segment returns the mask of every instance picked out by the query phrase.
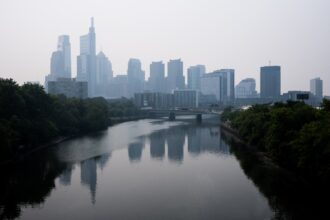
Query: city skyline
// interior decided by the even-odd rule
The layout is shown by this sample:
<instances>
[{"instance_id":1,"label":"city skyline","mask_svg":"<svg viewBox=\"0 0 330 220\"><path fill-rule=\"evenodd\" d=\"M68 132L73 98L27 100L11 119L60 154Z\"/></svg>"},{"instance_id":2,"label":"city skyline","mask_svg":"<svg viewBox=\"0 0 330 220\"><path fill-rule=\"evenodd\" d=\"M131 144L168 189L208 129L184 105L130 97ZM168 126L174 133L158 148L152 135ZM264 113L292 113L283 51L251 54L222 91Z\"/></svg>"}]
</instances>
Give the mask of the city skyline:
<instances>
[{"instance_id":1,"label":"city skyline","mask_svg":"<svg viewBox=\"0 0 330 220\"><path fill-rule=\"evenodd\" d=\"M140 60L147 79L149 75L149 66L152 62L162 60L165 64L168 60L181 58L184 66L184 75L187 80L187 67L201 64L206 66L206 72L211 72L218 69L235 68L236 77L235 85L244 78L256 78L257 91L260 91L259 68L268 64L270 59L272 65L281 65L282 92L290 90L309 90L309 80L319 77L324 81L324 95L329 95L330 65L327 58L330 57L330 16L326 10L330 4L326 1L293 1L289 3L282 1L257 2L229 1L188 1L176 2L168 5L163 1L155 2L143 0L138 3L126 0L121 3L105 4L104 8L96 7L97 3L91 5L83 1L75 2L59 4L46 3L42 1L22 2L19 7L11 1L2 1L0 9L0 20L5 34L0 44L1 48L0 57L3 63L0 68L1 77L12 78L20 83L28 81L38 81L42 83L44 77L49 71L49 54L56 49L54 42L59 35L69 35L71 44L72 76L76 76L76 61L75 56L79 54L79 37L86 32L90 17L94 16L97 30L96 51L102 50L113 64L114 75L126 74L128 60L134 56ZM60 6L65 6L61 11L61 17L57 17L50 10L58 11ZM168 11L177 15L170 19L166 17L163 11ZM75 7L79 8L76 15L72 17L72 12ZM196 16L192 11L199 9L200 14ZM127 19L123 17L126 13L130 13ZM39 19L39 15L43 15L43 19ZM136 8L136 12L129 8ZM111 9L112 14L106 12ZM33 57L29 54L33 50ZM132 6L127 9L127 5ZM38 15L37 10L41 11ZM13 47L14 42L17 46ZM292 80L297 78L301 80Z\"/></svg>"}]
</instances>

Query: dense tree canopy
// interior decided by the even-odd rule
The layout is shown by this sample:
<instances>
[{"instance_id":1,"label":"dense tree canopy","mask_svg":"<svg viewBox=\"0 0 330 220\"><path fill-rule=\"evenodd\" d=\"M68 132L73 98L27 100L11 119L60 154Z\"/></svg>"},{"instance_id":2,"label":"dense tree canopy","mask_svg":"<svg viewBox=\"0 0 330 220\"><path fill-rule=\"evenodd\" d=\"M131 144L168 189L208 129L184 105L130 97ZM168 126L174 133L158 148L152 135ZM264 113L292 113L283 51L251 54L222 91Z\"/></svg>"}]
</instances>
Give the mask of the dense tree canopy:
<instances>
[{"instance_id":1,"label":"dense tree canopy","mask_svg":"<svg viewBox=\"0 0 330 220\"><path fill-rule=\"evenodd\" d=\"M256 105L246 110L239 110L233 111L230 109L226 109L223 115L223 121L229 122L231 126L237 130L240 135L249 145L256 146L259 151L264 151L276 162L280 165L296 172L300 175L308 178L324 185L330 182L330 100L324 100L319 110L300 102L277 103L273 105Z\"/></svg>"},{"instance_id":2,"label":"dense tree canopy","mask_svg":"<svg viewBox=\"0 0 330 220\"><path fill-rule=\"evenodd\" d=\"M54 96L46 94L42 86L34 84L25 84L21 86L11 79L0 79L0 161L12 158L23 150L28 150L50 141L58 137L75 135L105 129L109 124L109 117L131 116L138 113L136 108L130 100L124 99L110 102L102 98L81 99L71 98L67 98L63 95L59 96Z\"/></svg>"}]
</instances>

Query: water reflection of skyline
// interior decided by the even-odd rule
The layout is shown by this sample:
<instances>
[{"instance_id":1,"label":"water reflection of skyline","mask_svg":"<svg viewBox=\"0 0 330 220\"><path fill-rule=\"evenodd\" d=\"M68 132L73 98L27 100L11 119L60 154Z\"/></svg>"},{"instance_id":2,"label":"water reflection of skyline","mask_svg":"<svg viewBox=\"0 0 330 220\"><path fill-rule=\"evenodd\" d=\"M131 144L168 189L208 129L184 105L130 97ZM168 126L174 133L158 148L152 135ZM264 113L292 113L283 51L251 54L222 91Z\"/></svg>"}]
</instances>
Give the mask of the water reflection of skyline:
<instances>
[{"instance_id":1,"label":"water reflection of skyline","mask_svg":"<svg viewBox=\"0 0 330 220\"><path fill-rule=\"evenodd\" d=\"M193 126L176 126L169 129L157 131L152 133L147 137L141 137L135 140L127 146L129 161L135 163L141 162L143 151L149 139L150 158L158 160L162 160L167 156L168 161L174 163L183 163L184 159L184 147L187 146L187 152L193 156L197 156L203 153L209 153L227 156L229 155L229 146L221 140L220 127L213 127ZM80 162L80 183L89 189L91 197L91 203L95 204L96 200L97 182L97 169L103 170L106 166L112 154L105 154L103 155L87 159ZM59 183L64 186L68 186L71 185L72 170L76 167L72 164L65 169L59 177Z\"/></svg>"}]
</instances>

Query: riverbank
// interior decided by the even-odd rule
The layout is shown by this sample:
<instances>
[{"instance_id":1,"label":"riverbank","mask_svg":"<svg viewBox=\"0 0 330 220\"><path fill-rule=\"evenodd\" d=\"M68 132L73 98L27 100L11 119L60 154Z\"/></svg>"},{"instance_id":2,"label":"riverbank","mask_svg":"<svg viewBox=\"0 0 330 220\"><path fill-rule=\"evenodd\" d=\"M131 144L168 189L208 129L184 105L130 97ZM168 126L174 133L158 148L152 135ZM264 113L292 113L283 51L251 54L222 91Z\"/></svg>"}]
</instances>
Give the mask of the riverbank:
<instances>
[{"instance_id":1,"label":"riverbank","mask_svg":"<svg viewBox=\"0 0 330 220\"><path fill-rule=\"evenodd\" d=\"M130 121L134 121L138 120L145 119L145 117L139 116L129 116L127 117L116 117L110 118L109 122L109 126L106 129L93 131L85 133L79 134L60 137L57 138L46 143L33 147L29 147L27 150L27 147L21 146L18 149L17 153L11 159L3 161L0 161L0 166L5 166L22 161L23 161L32 154L45 148L53 146L61 143L71 139L90 134L97 132L103 131L110 127L115 125L118 124Z\"/></svg>"},{"instance_id":2,"label":"riverbank","mask_svg":"<svg viewBox=\"0 0 330 220\"><path fill-rule=\"evenodd\" d=\"M246 144L254 147L256 152L261 152L266 154L275 163L309 182L310 184L328 191L328 187L330 180L330 101L324 100L320 108L316 109L301 102L275 103L274 105L256 105L244 110L238 110L226 109L222 115L222 121L231 126L227 130L233 129Z\"/></svg>"},{"instance_id":3,"label":"riverbank","mask_svg":"<svg viewBox=\"0 0 330 220\"><path fill-rule=\"evenodd\" d=\"M235 142L235 144L240 146L240 149L244 148L244 149L249 151L250 153L254 155L254 157L258 158L258 162L260 162L267 166L271 167L269 168L280 169L280 166L273 161L266 153L258 151L256 147L245 143L239 135L238 131L234 129L227 123L222 122L220 123L221 131L223 131L224 132L227 138L228 139L233 142Z\"/></svg>"},{"instance_id":4,"label":"riverbank","mask_svg":"<svg viewBox=\"0 0 330 220\"><path fill-rule=\"evenodd\" d=\"M323 201L328 198L327 193L324 189L318 187L295 173L280 166L273 161L266 153L258 151L257 148L245 143L239 135L237 131L229 126L228 123L220 123L221 135L224 139L231 147L231 151L239 161L244 172L258 188L268 199L268 203L278 212L275 219L321 219L325 216L328 216L326 204Z\"/></svg>"}]
</instances>

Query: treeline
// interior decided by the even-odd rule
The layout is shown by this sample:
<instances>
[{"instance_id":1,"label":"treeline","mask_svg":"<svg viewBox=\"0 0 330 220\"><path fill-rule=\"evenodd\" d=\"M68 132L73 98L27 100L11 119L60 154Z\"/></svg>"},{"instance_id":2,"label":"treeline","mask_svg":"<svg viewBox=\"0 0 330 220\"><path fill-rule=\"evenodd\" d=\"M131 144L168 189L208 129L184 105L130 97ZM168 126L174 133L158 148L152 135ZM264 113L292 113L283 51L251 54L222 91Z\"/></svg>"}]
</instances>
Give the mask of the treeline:
<instances>
[{"instance_id":1,"label":"treeline","mask_svg":"<svg viewBox=\"0 0 330 220\"><path fill-rule=\"evenodd\" d=\"M42 86L34 84L25 84L21 86L11 79L0 79L0 161L10 159L23 151L27 151L56 139L56 138L82 134L107 128L109 124L109 118L137 114L138 110L134 106L131 101L125 99L115 102L109 102L103 98L80 99L72 98L67 98L64 96L54 96L46 94Z\"/></svg>"},{"instance_id":2,"label":"treeline","mask_svg":"<svg viewBox=\"0 0 330 220\"><path fill-rule=\"evenodd\" d=\"M228 107L222 116L223 122L229 123L232 128L236 129L243 140L248 144L257 148L258 151L264 152L279 165L288 169L316 184L325 186L330 183L330 100L324 100L321 106L321 108L317 109L300 102L277 103L273 105L255 105L246 110L239 110L233 111Z\"/></svg>"}]
</instances>

